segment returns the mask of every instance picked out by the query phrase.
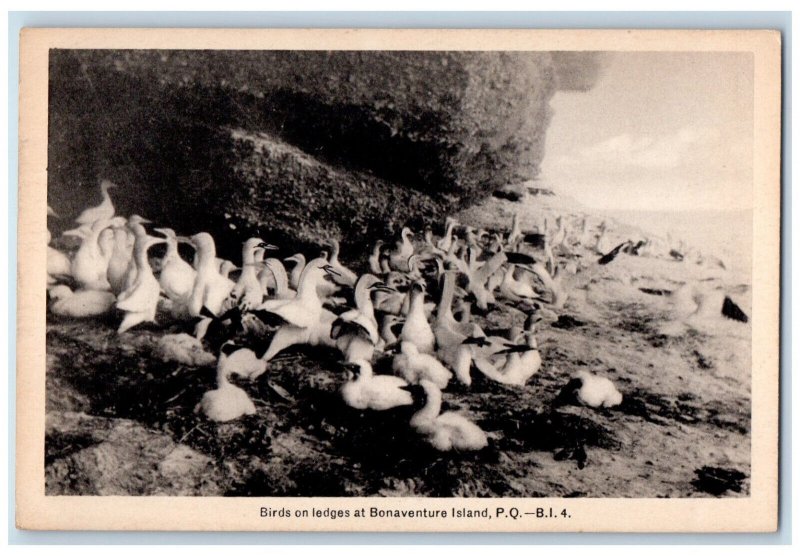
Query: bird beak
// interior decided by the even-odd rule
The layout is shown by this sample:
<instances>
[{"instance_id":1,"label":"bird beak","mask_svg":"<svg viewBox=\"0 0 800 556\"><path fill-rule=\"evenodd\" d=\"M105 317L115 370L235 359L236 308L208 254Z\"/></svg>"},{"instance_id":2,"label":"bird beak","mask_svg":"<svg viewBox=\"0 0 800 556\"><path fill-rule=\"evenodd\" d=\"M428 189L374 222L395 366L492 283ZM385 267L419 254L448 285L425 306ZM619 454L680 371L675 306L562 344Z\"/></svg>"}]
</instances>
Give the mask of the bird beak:
<instances>
[{"instance_id":1,"label":"bird beak","mask_svg":"<svg viewBox=\"0 0 800 556\"><path fill-rule=\"evenodd\" d=\"M462 343L462 345L475 345L484 346L490 343L483 337L479 336L476 336L465 339Z\"/></svg>"},{"instance_id":2,"label":"bird beak","mask_svg":"<svg viewBox=\"0 0 800 556\"><path fill-rule=\"evenodd\" d=\"M60 217L53 209L48 206L47 209L47 215L50 216L57 218L61 218Z\"/></svg>"},{"instance_id":3,"label":"bird beak","mask_svg":"<svg viewBox=\"0 0 800 556\"><path fill-rule=\"evenodd\" d=\"M501 350L495 353L495 355L500 355L514 353L522 353L536 349L525 344L517 345L511 344L513 345L506 344L506 349Z\"/></svg>"},{"instance_id":4,"label":"bird beak","mask_svg":"<svg viewBox=\"0 0 800 556\"><path fill-rule=\"evenodd\" d=\"M262 242L257 246L261 248L261 249L268 250L278 250L279 248L275 245L264 242Z\"/></svg>"},{"instance_id":5,"label":"bird beak","mask_svg":"<svg viewBox=\"0 0 800 556\"><path fill-rule=\"evenodd\" d=\"M185 236L176 236L176 240L180 243L191 245L194 247L196 247L195 243L189 238Z\"/></svg>"},{"instance_id":6,"label":"bird beak","mask_svg":"<svg viewBox=\"0 0 800 556\"><path fill-rule=\"evenodd\" d=\"M323 267L323 270L329 275L337 276L341 276L341 274L334 269L331 265L327 265Z\"/></svg>"},{"instance_id":7,"label":"bird beak","mask_svg":"<svg viewBox=\"0 0 800 556\"><path fill-rule=\"evenodd\" d=\"M369 288L375 291L378 291L390 293L396 293L397 290L381 282L379 282L374 284Z\"/></svg>"}]
</instances>

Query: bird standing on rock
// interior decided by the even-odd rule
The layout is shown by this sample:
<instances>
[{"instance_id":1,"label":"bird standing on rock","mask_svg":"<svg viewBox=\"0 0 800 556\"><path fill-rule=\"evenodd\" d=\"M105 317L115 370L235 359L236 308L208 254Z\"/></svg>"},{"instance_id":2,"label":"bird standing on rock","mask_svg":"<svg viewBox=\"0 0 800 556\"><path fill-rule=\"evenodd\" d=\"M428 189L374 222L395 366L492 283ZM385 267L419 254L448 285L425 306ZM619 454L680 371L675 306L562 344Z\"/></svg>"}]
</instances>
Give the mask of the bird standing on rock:
<instances>
[{"instance_id":1,"label":"bird standing on rock","mask_svg":"<svg viewBox=\"0 0 800 556\"><path fill-rule=\"evenodd\" d=\"M200 402L195 408L195 412L202 412L210 419L214 421L223 422L234 420L246 415L256 414L256 408L252 401L244 390L229 382L228 377L237 371L235 355L240 351L240 347L230 344L224 344L221 349L217 367L217 389L206 392Z\"/></svg>"},{"instance_id":2,"label":"bird standing on rock","mask_svg":"<svg viewBox=\"0 0 800 556\"><path fill-rule=\"evenodd\" d=\"M172 302L185 304L191 294L197 274L193 267L180 256L178 249L179 242L190 243L187 238L179 238L171 228L155 228L154 231L160 233L166 238L167 250L161 262L161 271L159 277L159 283L164 293Z\"/></svg>"},{"instance_id":3,"label":"bird standing on rock","mask_svg":"<svg viewBox=\"0 0 800 556\"><path fill-rule=\"evenodd\" d=\"M357 360L344 366L347 370L348 381L341 387L340 392L342 398L347 405L356 409L369 409L377 411L382 411L405 405L413 405L413 399L409 391L402 389L408 385L402 378L385 375L374 375L371 364L363 360Z\"/></svg>"},{"instance_id":4,"label":"bird standing on rock","mask_svg":"<svg viewBox=\"0 0 800 556\"><path fill-rule=\"evenodd\" d=\"M80 318L99 316L110 312L116 298L111 292L95 290L78 290L74 292L66 285L56 285L49 289L48 293L51 299L50 311L54 314L67 317Z\"/></svg>"},{"instance_id":5,"label":"bird standing on rock","mask_svg":"<svg viewBox=\"0 0 800 556\"><path fill-rule=\"evenodd\" d=\"M221 311L224 302L228 297L235 285L233 281L221 275L216 265L216 247L213 237L205 232L192 235L190 239L196 250L194 267L197 273L188 305L189 316L196 317L201 316L201 310L204 306L213 314L218 315Z\"/></svg>"},{"instance_id":6,"label":"bird standing on rock","mask_svg":"<svg viewBox=\"0 0 800 556\"><path fill-rule=\"evenodd\" d=\"M428 380L435 384L439 389L445 389L453 374L433 356L425 353L420 353L414 344L404 340L400 345L400 353L394 356L392 363L392 367L395 373L411 384L416 384L423 380Z\"/></svg>"},{"instance_id":7,"label":"bird standing on rock","mask_svg":"<svg viewBox=\"0 0 800 556\"><path fill-rule=\"evenodd\" d=\"M258 253L267 250L278 250L275 246L267 243L257 237L248 239L243 245L242 254L242 270L238 280L230 293L231 306L239 305L244 311L257 307L263 300L263 289L259 280L256 265L256 257Z\"/></svg>"},{"instance_id":8,"label":"bird standing on rock","mask_svg":"<svg viewBox=\"0 0 800 556\"><path fill-rule=\"evenodd\" d=\"M622 403L623 396L609 379L595 375L585 370L580 370L573 375L571 380L562 390L554 401L556 406L568 403L577 403L594 408L602 407L607 408L613 407Z\"/></svg>"},{"instance_id":9,"label":"bird standing on rock","mask_svg":"<svg viewBox=\"0 0 800 556\"><path fill-rule=\"evenodd\" d=\"M408 272L408 260L414 253L414 247L412 241L413 233L408 227L404 227L401 232L401 237L396 243L395 248L389 255L389 264L392 269L403 272Z\"/></svg>"},{"instance_id":10,"label":"bird standing on rock","mask_svg":"<svg viewBox=\"0 0 800 556\"><path fill-rule=\"evenodd\" d=\"M335 272L324 258L320 257L309 262L303 270L296 296L292 299L286 300L270 299L261 304L253 313L266 324L279 327L262 359L269 361L277 354L290 346L302 344L335 346L334 341L331 337L331 327L337 316L324 308L317 292L319 284Z\"/></svg>"},{"instance_id":11,"label":"bird standing on rock","mask_svg":"<svg viewBox=\"0 0 800 556\"><path fill-rule=\"evenodd\" d=\"M98 221L111 219L115 213L115 209L108 190L118 186L107 180L103 180L100 185L101 191L102 201L100 205L86 209L76 218L76 222L81 226L91 226Z\"/></svg>"},{"instance_id":12,"label":"bird standing on rock","mask_svg":"<svg viewBox=\"0 0 800 556\"><path fill-rule=\"evenodd\" d=\"M433 382L421 379L420 383L426 395L426 402L424 407L412 416L410 423L411 427L423 436L431 446L440 451L477 451L488 447L488 439L485 432L474 423L462 415L451 411L440 414L441 409L442 395L440 390Z\"/></svg>"},{"instance_id":13,"label":"bird standing on rock","mask_svg":"<svg viewBox=\"0 0 800 556\"><path fill-rule=\"evenodd\" d=\"M400 341L408 341L415 345L421 353L433 353L435 345L435 336L429 323L424 311L424 287L421 282L416 282L411 286L410 299L410 306L406 320L399 337Z\"/></svg>"},{"instance_id":14,"label":"bird standing on rock","mask_svg":"<svg viewBox=\"0 0 800 556\"><path fill-rule=\"evenodd\" d=\"M382 343L371 297L374 291L389 290L380 279L371 274L364 274L359 278L354 292L355 308L343 313L334 321L331 331L331 335L336 341L336 346L345 355L345 361L352 361L360 359L371 361L374 349Z\"/></svg>"},{"instance_id":15,"label":"bird standing on rock","mask_svg":"<svg viewBox=\"0 0 800 556\"><path fill-rule=\"evenodd\" d=\"M107 271L111 253L105 254L99 243L101 233L109 227L125 224L125 219L120 217L100 220L93 223L89 232L83 239L71 262L71 274L82 289L89 289L105 291L112 289L107 279Z\"/></svg>"},{"instance_id":16,"label":"bird standing on rock","mask_svg":"<svg viewBox=\"0 0 800 556\"><path fill-rule=\"evenodd\" d=\"M337 274L333 275L333 281L340 285L350 287L355 287L358 277L353 271L346 267L339 261L340 245L339 241L334 238L328 241L331 251L328 260L329 265L335 270Z\"/></svg>"},{"instance_id":17,"label":"bird standing on rock","mask_svg":"<svg viewBox=\"0 0 800 556\"><path fill-rule=\"evenodd\" d=\"M120 334L143 322L155 322L155 318L160 294L160 286L158 281L155 277L149 262L147 253L150 247L157 244L163 243L167 240L146 235L137 237L134 249L134 258L137 268L135 283L128 289L118 296L116 306L126 313L118 330Z\"/></svg>"}]
</instances>

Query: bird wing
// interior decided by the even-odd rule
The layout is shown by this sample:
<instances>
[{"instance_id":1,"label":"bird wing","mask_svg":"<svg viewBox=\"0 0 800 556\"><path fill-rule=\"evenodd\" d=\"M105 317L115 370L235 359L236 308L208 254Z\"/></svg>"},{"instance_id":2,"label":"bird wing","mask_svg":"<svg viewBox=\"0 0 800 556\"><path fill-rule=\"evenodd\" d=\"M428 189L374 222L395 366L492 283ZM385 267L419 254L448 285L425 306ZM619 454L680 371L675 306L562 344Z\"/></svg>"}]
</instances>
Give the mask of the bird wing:
<instances>
[{"instance_id":1,"label":"bird wing","mask_svg":"<svg viewBox=\"0 0 800 556\"><path fill-rule=\"evenodd\" d=\"M319 319L319 311L310 310L302 304L292 300L284 304L271 309L263 309L267 312L279 317L289 324L302 328L308 328L314 325Z\"/></svg>"},{"instance_id":2,"label":"bird wing","mask_svg":"<svg viewBox=\"0 0 800 556\"><path fill-rule=\"evenodd\" d=\"M375 409L387 409L401 405L413 405L413 399L410 392L400 388L407 386L407 382L399 377L384 375L380 375L372 378L369 382L369 396L372 402L370 405Z\"/></svg>"},{"instance_id":3,"label":"bird wing","mask_svg":"<svg viewBox=\"0 0 800 556\"><path fill-rule=\"evenodd\" d=\"M341 330L335 338L347 333L354 333L362 336L374 344L377 344L380 338L376 324L359 310L351 310L339 316L332 326L339 326Z\"/></svg>"}]
</instances>

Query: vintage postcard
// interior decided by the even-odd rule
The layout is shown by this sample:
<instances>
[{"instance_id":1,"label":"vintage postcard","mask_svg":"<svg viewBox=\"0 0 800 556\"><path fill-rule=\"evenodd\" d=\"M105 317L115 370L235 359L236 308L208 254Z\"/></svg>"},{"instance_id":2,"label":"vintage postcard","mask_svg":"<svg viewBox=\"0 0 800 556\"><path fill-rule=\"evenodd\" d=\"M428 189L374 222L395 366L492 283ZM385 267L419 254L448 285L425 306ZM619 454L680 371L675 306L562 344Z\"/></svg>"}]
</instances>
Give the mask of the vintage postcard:
<instances>
[{"instance_id":1,"label":"vintage postcard","mask_svg":"<svg viewBox=\"0 0 800 556\"><path fill-rule=\"evenodd\" d=\"M25 529L284 531L687 532L774 531L777 525L778 461L781 37L777 31L701 31L24 29L21 40L18 316L16 524Z\"/></svg>"}]
</instances>

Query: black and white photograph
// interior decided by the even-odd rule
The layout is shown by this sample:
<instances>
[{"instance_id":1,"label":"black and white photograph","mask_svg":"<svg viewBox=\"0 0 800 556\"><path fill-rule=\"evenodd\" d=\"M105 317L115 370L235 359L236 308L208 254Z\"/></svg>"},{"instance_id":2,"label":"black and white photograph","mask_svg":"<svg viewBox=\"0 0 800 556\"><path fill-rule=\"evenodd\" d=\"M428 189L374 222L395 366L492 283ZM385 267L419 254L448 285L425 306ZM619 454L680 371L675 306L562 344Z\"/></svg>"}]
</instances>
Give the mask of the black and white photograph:
<instances>
[{"instance_id":1,"label":"black and white photograph","mask_svg":"<svg viewBox=\"0 0 800 556\"><path fill-rule=\"evenodd\" d=\"M44 497L448 498L450 517L482 518L483 510L462 509L457 499L739 499L753 496L754 262L756 72L753 52L683 48L675 50L560 49L556 40L552 49L346 49L50 48L47 52L47 284L28 284L45 293ZM280 512L281 505L261 502L262 512Z\"/></svg>"}]
</instances>

